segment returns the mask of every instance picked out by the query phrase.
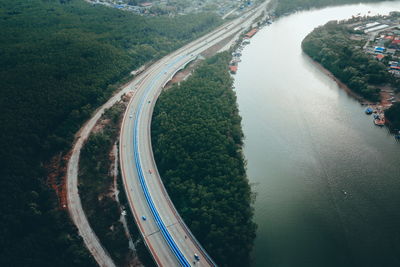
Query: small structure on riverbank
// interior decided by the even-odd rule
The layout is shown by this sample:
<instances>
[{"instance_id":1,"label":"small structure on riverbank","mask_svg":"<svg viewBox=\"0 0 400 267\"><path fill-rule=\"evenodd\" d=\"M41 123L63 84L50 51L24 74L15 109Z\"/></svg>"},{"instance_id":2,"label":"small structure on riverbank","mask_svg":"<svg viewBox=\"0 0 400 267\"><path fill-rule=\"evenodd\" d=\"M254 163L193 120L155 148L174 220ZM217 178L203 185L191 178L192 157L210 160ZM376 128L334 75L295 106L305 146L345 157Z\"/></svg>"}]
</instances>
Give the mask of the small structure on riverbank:
<instances>
[{"instance_id":1,"label":"small structure on riverbank","mask_svg":"<svg viewBox=\"0 0 400 267\"><path fill-rule=\"evenodd\" d=\"M246 33L244 38L248 38L248 39L253 37L258 31L258 30L259 29L255 28L250 31L251 32Z\"/></svg>"},{"instance_id":2,"label":"small structure on riverbank","mask_svg":"<svg viewBox=\"0 0 400 267\"><path fill-rule=\"evenodd\" d=\"M230 65L232 66L229 66L229 69L232 74L236 74L237 70L238 70L238 66L234 65Z\"/></svg>"}]
</instances>

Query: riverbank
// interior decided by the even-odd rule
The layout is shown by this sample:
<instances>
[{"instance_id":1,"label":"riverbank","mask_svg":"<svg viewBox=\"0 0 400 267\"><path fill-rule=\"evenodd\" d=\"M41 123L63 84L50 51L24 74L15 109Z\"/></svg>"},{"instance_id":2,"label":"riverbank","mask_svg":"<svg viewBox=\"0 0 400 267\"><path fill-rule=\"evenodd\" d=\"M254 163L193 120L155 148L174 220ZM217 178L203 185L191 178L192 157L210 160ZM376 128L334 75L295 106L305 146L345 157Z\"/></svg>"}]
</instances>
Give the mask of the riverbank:
<instances>
[{"instance_id":1,"label":"riverbank","mask_svg":"<svg viewBox=\"0 0 400 267\"><path fill-rule=\"evenodd\" d=\"M328 0L282 0L276 1L278 0L274 0L270 2L275 4L276 12L277 16L286 16L298 11L307 10L314 8L323 8L329 6L337 6L346 4L350 4L362 2L382 2L386 0L366 0L362 1L358 0L334 0L336 1Z\"/></svg>"},{"instance_id":2,"label":"riverbank","mask_svg":"<svg viewBox=\"0 0 400 267\"><path fill-rule=\"evenodd\" d=\"M382 88L380 94L381 98L379 103L370 101L352 90L344 83L331 72L319 63L311 58L310 56L304 53L304 54L308 59L314 65L326 75L336 82L338 86L342 89L350 96L356 99L361 105L366 106L371 106L372 108L376 108L380 107L384 109L389 109L392 105L392 103L388 102L387 99L390 96L388 92L389 90L393 90L393 88L388 86L379 86Z\"/></svg>"},{"instance_id":3,"label":"riverbank","mask_svg":"<svg viewBox=\"0 0 400 267\"><path fill-rule=\"evenodd\" d=\"M382 126L390 124L385 119L385 110L389 109L395 103L399 100L395 94L395 88L399 83L399 79L393 72L398 59L398 52L397 45L391 45L391 49L387 48L390 53L386 51L384 40L389 40L390 44L394 38L398 38L396 34L396 26L381 25L382 16L368 17L354 16L350 19L341 21L332 21L316 28L303 39L302 44L303 51L313 63L336 82L340 88L344 89L347 93L356 99L363 105L368 106L365 112L369 114L375 113L373 122L375 125ZM378 32L370 37L366 31L361 30L370 25L375 25ZM396 24L398 19L396 14L384 17L387 24ZM375 43L382 43L381 47L375 48L367 46L372 40ZM380 29L383 27L393 29L385 31ZM390 68L386 67L388 63ZM381 35L377 36L381 31Z\"/></svg>"},{"instance_id":4,"label":"riverbank","mask_svg":"<svg viewBox=\"0 0 400 267\"><path fill-rule=\"evenodd\" d=\"M309 61L326 75L336 82L338 86L342 89L350 96L356 99L363 105L373 105L374 103L370 101L369 101L360 95L353 91L344 83L341 80L334 76L334 74L319 63L311 58L310 56L305 53L304 54L308 59Z\"/></svg>"},{"instance_id":5,"label":"riverbank","mask_svg":"<svg viewBox=\"0 0 400 267\"><path fill-rule=\"evenodd\" d=\"M387 89L382 89L380 93L381 99L379 103L369 101L362 96L353 91L344 83L339 79L333 75L334 74L306 54L304 54L308 59L309 61L326 75L332 79L342 89L350 96L357 100L361 105L370 107L374 112L378 113L380 117L384 118L384 122L395 136L396 139L399 139L399 135L400 133L398 129L400 124L395 120L397 120L396 116L392 115L393 119L390 121L386 115L386 111L390 109L393 105L392 103L386 100L392 95L389 94L389 90L393 90L393 88L386 86L381 86ZM397 123L393 123L394 120Z\"/></svg>"}]
</instances>

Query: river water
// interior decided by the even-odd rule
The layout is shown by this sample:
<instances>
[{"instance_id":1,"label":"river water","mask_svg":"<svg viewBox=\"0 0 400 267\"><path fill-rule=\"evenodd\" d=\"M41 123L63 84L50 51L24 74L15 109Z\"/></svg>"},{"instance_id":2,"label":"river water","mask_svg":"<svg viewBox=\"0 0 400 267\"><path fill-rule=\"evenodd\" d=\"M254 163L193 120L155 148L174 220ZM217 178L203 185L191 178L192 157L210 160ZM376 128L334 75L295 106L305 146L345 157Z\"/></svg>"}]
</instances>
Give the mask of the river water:
<instances>
[{"instance_id":1,"label":"river water","mask_svg":"<svg viewBox=\"0 0 400 267\"><path fill-rule=\"evenodd\" d=\"M235 84L245 137L245 156L248 162L248 176L257 195L255 206L255 220L258 225L257 236L255 243L253 266L291 267L360 266L400 266L400 146L386 129L374 126L371 117L363 113L364 108L318 68L302 53L300 45L304 37L316 27L334 19L344 19L360 13L365 14L369 11L382 14L395 10L400 10L400 1L377 4L350 5L296 13L278 20L258 33L244 50L238 73L235 78Z\"/></svg>"}]
</instances>

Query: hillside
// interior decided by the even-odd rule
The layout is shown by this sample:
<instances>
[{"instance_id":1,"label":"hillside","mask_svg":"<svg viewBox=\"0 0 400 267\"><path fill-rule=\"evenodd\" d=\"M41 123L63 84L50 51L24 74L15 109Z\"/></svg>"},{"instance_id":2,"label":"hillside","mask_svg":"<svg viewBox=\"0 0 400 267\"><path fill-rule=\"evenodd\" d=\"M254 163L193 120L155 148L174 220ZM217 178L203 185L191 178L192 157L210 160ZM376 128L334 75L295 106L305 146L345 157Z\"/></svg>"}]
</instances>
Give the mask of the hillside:
<instances>
[{"instance_id":1,"label":"hillside","mask_svg":"<svg viewBox=\"0 0 400 267\"><path fill-rule=\"evenodd\" d=\"M91 5L81 0L64 1L48 0L2 0L0 4L1 32L0 39L0 121L3 130L0 134L1 149L0 156L1 167L0 172L1 203L0 222L1 230L0 249L0 266L89 266L94 264L76 233L65 212L57 209L57 199L46 183L46 170L43 165L54 155L69 148L74 134L94 109L106 100L116 88L115 84L128 75L130 71L175 49L219 24L220 20L213 15L201 14L171 18L144 18L114 9Z\"/></svg>"}]
</instances>

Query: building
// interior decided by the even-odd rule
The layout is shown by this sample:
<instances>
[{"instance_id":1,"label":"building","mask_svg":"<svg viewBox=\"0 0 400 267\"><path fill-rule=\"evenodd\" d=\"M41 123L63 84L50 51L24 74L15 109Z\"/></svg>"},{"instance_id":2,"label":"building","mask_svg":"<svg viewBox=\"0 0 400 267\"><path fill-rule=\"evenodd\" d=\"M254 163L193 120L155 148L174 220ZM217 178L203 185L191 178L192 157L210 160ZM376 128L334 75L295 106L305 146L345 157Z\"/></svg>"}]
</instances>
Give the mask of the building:
<instances>
[{"instance_id":1,"label":"building","mask_svg":"<svg viewBox=\"0 0 400 267\"><path fill-rule=\"evenodd\" d=\"M376 54L376 58L380 61L386 56L382 54L378 54L377 56Z\"/></svg>"}]
</instances>

